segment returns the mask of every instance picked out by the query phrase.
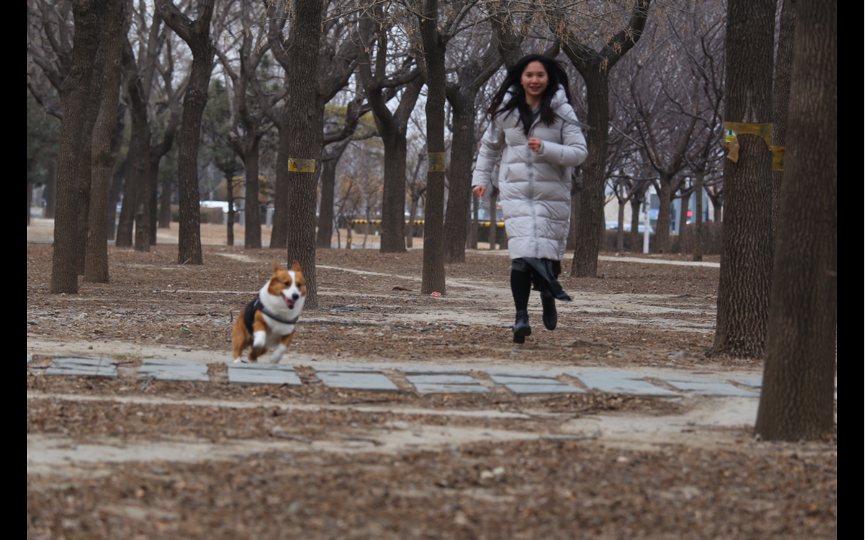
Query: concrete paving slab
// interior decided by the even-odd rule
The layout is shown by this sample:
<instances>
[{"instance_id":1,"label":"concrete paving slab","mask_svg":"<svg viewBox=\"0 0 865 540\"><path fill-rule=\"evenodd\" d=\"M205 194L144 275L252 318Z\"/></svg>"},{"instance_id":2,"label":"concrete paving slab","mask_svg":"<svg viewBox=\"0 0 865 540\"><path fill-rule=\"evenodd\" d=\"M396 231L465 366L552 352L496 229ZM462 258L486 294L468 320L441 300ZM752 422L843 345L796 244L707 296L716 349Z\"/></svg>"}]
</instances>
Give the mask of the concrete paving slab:
<instances>
[{"instance_id":1,"label":"concrete paving slab","mask_svg":"<svg viewBox=\"0 0 865 540\"><path fill-rule=\"evenodd\" d=\"M406 376L406 379L413 384L433 384L456 385L480 385L479 381L466 374L451 374L447 375L418 375Z\"/></svg>"},{"instance_id":2,"label":"concrete paving slab","mask_svg":"<svg viewBox=\"0 0 865 540\"><path fill-rule=\"evenodd\" d=\"M365 365L316 365L312 367L316 370L314 371L352 373L380 373L380 369Z\"/></svg>"},{"instance_id":3,"label":"concrete paving slab","mask_svg":"<svg viewBox=\"0 0 865 540\"><path fill-rule=\"evenodd\" d=\"M710 380L686 378L673 377L661 379L678 389L695 393L695 394L707 396L730 396L753 397L759 397L759 392L746 391L732 385Z\"/></svg>"},{"instance_id":4,"label":"concrete paving slab","mask_svg":"<svg viewBox=\"0 0 865 540\"><path fill-rule=\"evenodd\" d=\"M239 365L228 365L228 376L230 384L239 385L268 384L302 386L302 381L296 374L292 366L288 366L259 364L237 364Z\"/></svg>"},{"instance_id":5,"label":"concrete paving slab","mask_svg":"<svg viewBox=\"0 0 865 540\"><path fill-rule=\"evenodd\" d=\"M732 379L732 381L737 383L755 387L760 388L762 385L762 378L740 378L738 379Z\"/></svg>"},{"instance_id":6,"label":"concrete paving slab","mask_svg":"<svg viewBox=\"0 0 865 540\"><path fill-rule=\"evenodd\" d=\"M608 371L595 371L589 372L579 371L577 372L566 372L567 375L577 378L590 388L605 392L632 395L657 396L680 396L681 394L659 387L644 380L640 375L636 374Z\"/></svg>"},{"instance_id":7,"label":"concrete paving slab","mask_svg":"<svg viewBox=\"0 0 865 540\"><path fill-rule=\"evenodd\" d=\"M433 384L419 383L414 385L419 394L438 394L461 393L490 393L489 389L479 384L456 384L452 385L446 384Z\"/></svg>"},{"instance_id":8,"label":"concrete paving slab","mask_svg":"<svg viewBox=\"0 0 865 540\"><path fill-rule=\"evenodd\" d=\"M396 369L406 375L445 375L466 374L465 370L441 367L411 367L404 366Z\"/></svg>"},{"instance_id":9,"label":"concrete paving slab","mask_svg":"<svg viewBox=\"0 0 865 540\"><path fill-rule=\"evenodd\" d=\"M564 384L553 378L537 378L521 376L489 375L495 383L506 385L511 384L525 384L530 385L534 384L549 385Z\"/></svg>"},{"instance_id":10,"label":"concrete paving slab","mask_svg":"<svg viewBox=\"0 0 865 540\"><path fill-rule=\"evenodd\" d=\"M138 377L143 378L152 377L157 380L170 381L192 381L209 382L209 377L207 373L208 369L206 364L170 359L144 359L141 366L138 371Z\"/></svg>"},{"instance_id":11,"label":"concrete paving slab","mask_svg":"<svg viewBox=\"0 0 865 540\"><path fill-rule=\"evenodd\" d=\"M375 391L399 391L397 386L380 372L373 373L369 372L362 373L350 372L316 371L316 376L327 386L335 388Z\"/></svg>"},{"instance_id":12,"label":"concrete paving slab","mask_svg":"<svg viewBox=\"0 0 865 540\"><path fill-rule=\"evenodd\" d=\"M93 376L117 378L117 362L104 358L68 357L54 358L45 373L47 376Z\"/></svg>"},{"instance_id":13,"label":"concrete paving slab","mask_svg":"<svg viewBox=\"0 0 865 540\"><path fill-rule=\"evenodd\" d=\"M32 360L33 359L32 355L28 353L27 356L27 363L29 364Z\"/></svg>"},{"instance_id":14,"label":"concrete paving slab","mask_svg":"<svg viewBox=\"0 0 865 540\"><path fill-rule=\"evenodd\" d=\"M497 369L493 370L488 370L484 371L492 377L498 376L509 377L522 377L526 378L555 380L556 376L552 374L548 374L536 372L519 370L508 370Z\"/></svg>"},{"instance_id":15,"label":"concrete paving slab","mask_svg":"<svg viewBox=\"0 0 865 540\"><path fill-rule=\"evenodd\" d=\"M504 384L506 388L519 395L538 395L561 394L568 394L587 393L586 390L561 383L555 384L530 384L513 383L509 384Z\"/></svg>"}]
</instances>

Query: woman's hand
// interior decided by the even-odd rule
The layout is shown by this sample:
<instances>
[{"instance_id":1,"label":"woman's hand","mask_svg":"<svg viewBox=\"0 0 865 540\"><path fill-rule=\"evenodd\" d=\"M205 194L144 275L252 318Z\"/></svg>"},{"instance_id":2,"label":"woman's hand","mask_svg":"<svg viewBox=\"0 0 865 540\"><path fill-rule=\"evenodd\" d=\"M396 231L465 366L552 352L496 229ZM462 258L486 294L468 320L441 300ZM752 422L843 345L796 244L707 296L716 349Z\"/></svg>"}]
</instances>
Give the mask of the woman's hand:
<instances>
[{"instance_id":1,"label":"woman's hand","mask_svg":"<svg viewBox=\"0 0 865 540\"><path fill-rule=\"evenodd\" d=\"M528 142L528 147L536 153L540 151L542 144L542 140L538 138L530 138Z\"/></svg>"},{"instance_id":2,"label":"woman's hand","mask_svg":"<svg viewBox=\"0 0 865 540\"><path fill-rule=\"evenodd\" d=\"M484 186L476 186L472 189L472 193L480 199L482 199L485 193L486 189Z\"/></svg>"}]
</instances>

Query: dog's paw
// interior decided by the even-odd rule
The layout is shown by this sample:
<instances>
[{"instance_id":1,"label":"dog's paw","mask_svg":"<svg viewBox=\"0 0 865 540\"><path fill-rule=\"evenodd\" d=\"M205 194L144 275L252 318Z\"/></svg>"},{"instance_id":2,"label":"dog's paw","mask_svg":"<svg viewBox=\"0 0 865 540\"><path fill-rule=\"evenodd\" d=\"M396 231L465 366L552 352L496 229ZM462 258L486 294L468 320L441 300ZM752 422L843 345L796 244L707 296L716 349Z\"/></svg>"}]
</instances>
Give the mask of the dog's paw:
<instances>
[{"instance_id":1,"label":"dog's paw","mask_svg":"<svg viewBox=\"0 0 865 540\"><path fill-rule=\"evenodd\" d=\"M258 349L264 349L266 341L266 332L262 331L258 331L254 333L253 348Z\"/></svg>"},{"instance_id":2,"label":"dog's paw","mask_svg":"<svg viewBox=\"0 0 865 540\"><path fill-rule=\"evenodd\" d=\"M234 358L233 363L248 363L248 360L247 360L242 357L239 357L235 359Z\"/></svg>"}]
</instances>

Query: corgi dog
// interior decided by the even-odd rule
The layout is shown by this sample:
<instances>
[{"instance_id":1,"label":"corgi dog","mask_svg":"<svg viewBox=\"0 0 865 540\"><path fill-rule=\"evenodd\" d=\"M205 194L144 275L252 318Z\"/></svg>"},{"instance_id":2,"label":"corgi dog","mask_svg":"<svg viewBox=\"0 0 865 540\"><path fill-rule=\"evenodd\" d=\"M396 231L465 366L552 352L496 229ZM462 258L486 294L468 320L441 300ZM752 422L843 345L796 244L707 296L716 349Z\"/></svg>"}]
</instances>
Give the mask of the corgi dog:
<instances>
[{"instance_id":1,"label":"corgi dog","mask_svg":"<svg viewBox=\"0 0 865 540\"><path fill-rule=\"evenodd\" d=\"M300 265L295 259L290 270L283 269L274 260L272 277L260 289L258 297L243 308L233 328L233 344L234 362L245 362L240 357L245 348L252 346L247 359L253 363L269 349L276 347L270 359L270 363L277 364L295 336L296 325L304 305L307 289Z\"/></svg>"}]
</instances>

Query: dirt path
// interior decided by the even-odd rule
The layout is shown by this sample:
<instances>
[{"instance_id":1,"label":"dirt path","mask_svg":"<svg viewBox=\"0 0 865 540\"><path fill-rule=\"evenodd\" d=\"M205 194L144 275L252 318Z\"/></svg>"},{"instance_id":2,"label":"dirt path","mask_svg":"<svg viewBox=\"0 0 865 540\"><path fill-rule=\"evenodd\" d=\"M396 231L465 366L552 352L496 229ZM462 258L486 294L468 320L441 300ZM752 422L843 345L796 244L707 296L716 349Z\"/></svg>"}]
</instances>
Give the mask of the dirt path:
<instances>
[{"instance_id":1,"label":"dirt path","mask_svg":"<svg viewBox=\"0 0 865 540\"><path fill-rule=\"evenodd\" d=\"M592 392L563 397L523 397L501 389L481 396L357 392L326 387L314 378L315 366L347 363L374 366L397 379L397 366L437 365L476 371L504 367L560 375L566 368L624 370L649 376L688 375L722 381L761 376L761 363L752 359L709 360L702 353L712 343L717 266L676 264L684 261L605 255L599 262L600 279L562 279L574 302L560 305L560 327L553 333L539 328L522 347L510 342L511 311L507 257L497 252L469 252L466 265L449 265L447 294L437 298L419 294L421 250L386 256L370 250L321 250L316 254L320 308L304 313L299 333L283 362L293 365L304 380L303 387L238 387L227 384L230 328L237 311L269 276L274 251L204 246L205 266L175 266L175 246L156 246L150 254L110 248L111 284L82 284L79 295L48 295L51 244L28 244L27 348L34 358L28 367L28 537L313 538L570 538L587 535L599 538L809 538L837 536L837 448L833 437L822 443L772 444L753 440L750 429L756 414L756 398L650 398ZM208 364L208 383L172 383L138 379L136 371L143 358L166 357ZM46 377L43 372L54 355L108 356L119 362L119 378ZM539 326L540 306L535 295L530 302L531 321Z\"/></svg>"}]
</instances>

